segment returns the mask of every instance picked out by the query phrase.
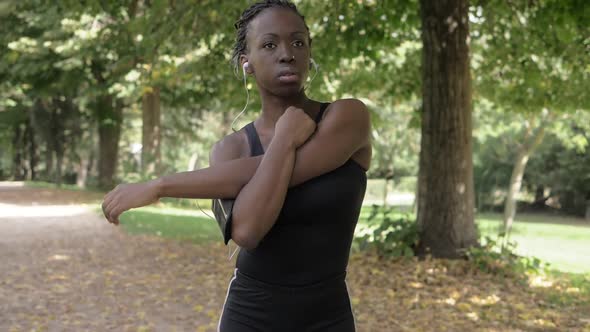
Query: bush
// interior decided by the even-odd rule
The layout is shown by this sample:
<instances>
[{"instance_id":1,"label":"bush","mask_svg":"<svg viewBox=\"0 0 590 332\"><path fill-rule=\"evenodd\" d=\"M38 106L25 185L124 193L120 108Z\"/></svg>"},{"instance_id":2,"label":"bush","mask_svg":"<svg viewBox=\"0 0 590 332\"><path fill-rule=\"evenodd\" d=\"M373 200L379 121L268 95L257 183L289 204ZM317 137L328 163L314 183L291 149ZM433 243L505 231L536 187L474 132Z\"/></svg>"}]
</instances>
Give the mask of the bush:
<instances>
[{"instance_id":1,"label":"bush","mask_svg":"<svg viewBox=\"0 0 590 332\"><path fill-rule=\"evenodd\" d=\"M355 245L359 250L376 249L378 253L384 256L396 257L401 256L414 256L418 238L418 234L416 224L407 214L395 214L395 207L382 207L378 205L373 205L369 216L366 223L359 224L355 241Z\"/></svg>"},{"instance_id":2,"label":"bush","mask_svg":"<svg viewBox=\"0 0 590 332\"><path fill-rule=\"evenodd\" d=\"M516 242L510 242L504 247L501 246L502 236L495 240L488 236L484 237L481 247L474 247L467 251L467 257L472 262L475 267L484 272L505 277L526 278L526 274L537 274L547 267L548 263L542 263L541 260L535 257L529 257L521 256L516 254Z\"/></svg>"}]
</instances>

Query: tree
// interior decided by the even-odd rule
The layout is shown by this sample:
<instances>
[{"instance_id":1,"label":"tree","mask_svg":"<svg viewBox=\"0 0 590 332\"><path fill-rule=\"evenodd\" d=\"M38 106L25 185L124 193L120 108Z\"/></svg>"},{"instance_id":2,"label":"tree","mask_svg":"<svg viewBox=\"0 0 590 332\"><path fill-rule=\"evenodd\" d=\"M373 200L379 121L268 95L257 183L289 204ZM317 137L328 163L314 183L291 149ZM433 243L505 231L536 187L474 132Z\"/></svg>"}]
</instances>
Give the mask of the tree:
<instances>
[{"instance_id":1,"label":"tree","mask_svg":"<svg viewBox=\"0 0 590 332\"><path fill-rule=\"evenodd\" d=\"M421 7L423 54L423 91L422 130L420 160L417 221L420 233L419 252L423 254L429 252L438 257L461 257L461 251L477 244L477 236L474 224L474 206L471 131L471 81L470 77L468 0L427 1L421 0Z\"/></svg>"},{"instance_id":2,"label":"tree","mask_svg":"<svg viewBox=\"0 0 590 332\"><path fill-rule=\"evenodd\" d=\"M586 48L589 29L584 14L585 2L577 0L559 1L555 0L524 2L490 1L479 1L472 14L475 22L474 47L478 56L474 64L476 90L480 96L493 102L500 112L512 112L520 119L518 128L512 128L520 135L511 143L515 150L511 178L507 191L504 212L504 232L507 240L516 212L516 198L521 189L527 163L536 147L541 144L546 133L557 129L556 124L567 120L570 115L580 109L588 109L589 101L587 90L589 74L587 69L588 57Z\"/></svg>"}]
</instances>

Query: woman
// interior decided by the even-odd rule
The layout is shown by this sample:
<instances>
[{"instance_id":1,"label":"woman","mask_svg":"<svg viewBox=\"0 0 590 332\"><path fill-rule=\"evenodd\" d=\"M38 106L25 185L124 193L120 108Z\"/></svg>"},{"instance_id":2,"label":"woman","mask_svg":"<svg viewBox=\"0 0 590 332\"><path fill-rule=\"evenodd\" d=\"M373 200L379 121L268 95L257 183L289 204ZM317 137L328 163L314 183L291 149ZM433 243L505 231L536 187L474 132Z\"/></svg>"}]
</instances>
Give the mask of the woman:
<instances>
[{"instance_id":1,"label":"woman","mask_svg":"<svg viewBox=\"0 0 590 332\"><path fill-rule=\"evenodd\" d=\"M253 5L244 11L236 26L238 30L233 62L256 80L262 103L262 111L255 121L220 140L212 148L209 168L170 175L145 183L121 185L105 196L103 211L110 223L119 224L118 215L129 209L153 203L161 197L235 199L230 222L230 237L243 249L238 256L233 277L230 282L219 325L219 331L331 331L346 332L355 330L354 319L345 281L350 246L366 188L366 171L370 166L371 151L369 114L363 103L354 99L341 99L328 104L308 99L303 88L311 66L311 38L303 17L291 2L278 0L267 0Z\"/></svg>"}]
</instances>

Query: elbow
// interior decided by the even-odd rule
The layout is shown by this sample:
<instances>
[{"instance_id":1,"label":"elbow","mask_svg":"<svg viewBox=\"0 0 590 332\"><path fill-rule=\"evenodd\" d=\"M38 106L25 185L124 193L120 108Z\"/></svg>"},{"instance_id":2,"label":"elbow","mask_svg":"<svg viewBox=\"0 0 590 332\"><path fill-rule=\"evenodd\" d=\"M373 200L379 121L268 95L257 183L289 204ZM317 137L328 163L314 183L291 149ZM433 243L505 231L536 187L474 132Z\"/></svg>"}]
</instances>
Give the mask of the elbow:
<instances>
[{"instance_id":1,"label":"elbow","mask_svg":"<svg viewBox=\"0 0 590 332\"><path fill-rule=\"evenodd\" d=\"M252 230L247 227L241 226L241 227L234 223L232 230L232 234L231 235L234 242L241 247L245 249L250 250L254 249L259 245L260 240L255 234Z\"/></svg>"}]
</instances>

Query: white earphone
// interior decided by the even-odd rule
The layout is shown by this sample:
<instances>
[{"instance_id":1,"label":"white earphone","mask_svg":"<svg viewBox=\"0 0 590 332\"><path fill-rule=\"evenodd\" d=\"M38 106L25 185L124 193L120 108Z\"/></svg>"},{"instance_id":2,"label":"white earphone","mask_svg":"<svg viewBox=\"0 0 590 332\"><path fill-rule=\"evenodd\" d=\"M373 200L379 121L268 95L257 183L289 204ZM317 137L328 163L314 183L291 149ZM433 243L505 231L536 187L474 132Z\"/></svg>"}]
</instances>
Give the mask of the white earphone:
<instances>
[{"instance_id":1,"label":"white earphone","mask_svg":"<svg viewBox=\"0 0 590 332\"><path fill-rule=\"evenodd\" d=\"M316 71L317 73L318 69L318 66L314 59L312 58L310 58L310 70L313 67Z\"/></svg>"},{"instance_id":2,"label":"white earphone","mask_svg":"<svg viewBox=\"0 0 590 332\"><path fill-rule=\"evenodd\" d=\"M310 69L313 67L315 70L315 72L311 79L305 88L306 91L308 87L309 87L319 71L319 67L313 58L310 58Z\"/></svg>"},{"instance_id":3,"label":"white earphone","mask_svg":"<svg viewBox=\"0 0 590 332\"><path fill-rule=\"evenodd\" d=\"M244 62L243 67L243 72L244 76L246 76L246 72L249 67L249 62L245 61L247 62Z\"/></svg>"},{"instance_id":4,"label":"white earphone","mask_svg":"<svg viewBox=\"0 0 590 332\"><path fill-rule=\"evenodd\" d=\"M236 131L234 128L234 124L235 122L241 115L246 109L249 103L249 91L247 85L247 71L249 68L249 62L247 61L242 65L243 73L243 77L244 85L247 95L247 100L245 105L243 109L233 121L232 120L231 128L235 133Z\"/></svg>"}]
</instances>

